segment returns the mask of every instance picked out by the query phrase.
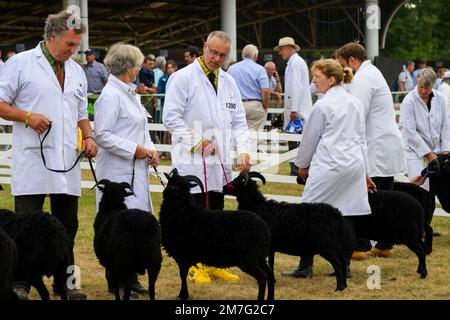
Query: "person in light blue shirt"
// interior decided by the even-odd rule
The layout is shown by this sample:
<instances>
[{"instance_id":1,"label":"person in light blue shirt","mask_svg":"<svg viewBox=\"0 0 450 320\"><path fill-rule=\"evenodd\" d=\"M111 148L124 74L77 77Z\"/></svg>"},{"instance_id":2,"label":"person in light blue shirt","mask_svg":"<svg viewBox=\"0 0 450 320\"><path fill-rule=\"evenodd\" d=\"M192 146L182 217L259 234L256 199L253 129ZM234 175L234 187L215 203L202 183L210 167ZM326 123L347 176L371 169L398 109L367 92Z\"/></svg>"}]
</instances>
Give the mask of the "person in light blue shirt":
<instances>
[{"instance_id":1,"label":"person in light blue shirt","mask_svg":"<svg viewBox=\"0 0 450 320\"><path fill-rule=\"evenodd\" d=\"M416 69L413 73L413 86L414 88L417 84L417 78L418 74L422 69L426 68L427 65L425 60L419 60L417 64L418 65L418 69Z\"/></svg>"},{"instance_id":2,"label":"person in light blue shirt","mask_svg":"<svg viewBox=\"0 0 450 320\"><path fill-rule=\"evenodd\" d=\"M264 67L256 63L258 56L258 50L256 46L249 44L244 47L242 53L243 60L230 66L228 72L235 80L239 88L246 113L247 125L250 130L258 131L264 129L264 125L267 117L267 110L270 97L270 91L267 73Z\"/></svg>"},{"instance_id":3,"label":"person in light blue shirt","mask_svg":"<svg viewBox=\"0 0 450 320\"><path fill-rule=\"evenodd\" d=\"M85 52L87 63L84 67L84 71L87 79L88 85L88 93L100 93L104 87L108 79L109 75L107 68L101 63L96 61L95 51L92 49L90 49Z\"/></svg>"}]
</instances>

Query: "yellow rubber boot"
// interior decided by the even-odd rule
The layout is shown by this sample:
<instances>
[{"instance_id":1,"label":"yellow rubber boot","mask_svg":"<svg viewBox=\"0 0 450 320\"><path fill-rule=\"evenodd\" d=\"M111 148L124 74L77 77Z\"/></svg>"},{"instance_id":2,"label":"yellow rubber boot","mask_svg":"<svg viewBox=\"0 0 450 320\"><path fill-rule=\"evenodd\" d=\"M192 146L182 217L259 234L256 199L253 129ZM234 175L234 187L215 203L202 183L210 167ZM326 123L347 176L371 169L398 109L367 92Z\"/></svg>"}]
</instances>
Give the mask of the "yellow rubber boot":
<instances>
[{"instance_id":1,"label":"yellow rubber boot","mask_svg":"<svg viewBox=\"0 0 450 320\"><path fill-rule=\"evenodd\" d=\"M354 251L351 257L352 260L363 261L368 259L368 254L366 252L360 251Z\"/></svg>"},{"instance_id":2,"label":"yellow rubber boot","mask_svg":"<svg viewBox=\"0 0 450 320\"><path fill-rule=\"evenodd\" d=\"M382 250L375 247L373 247L371 251L371 255L375 256L382 257L386 258L391 257L394 255L394 249L390 249Z\"/></svg>"},{"instance_id":3,"label":"yellow rubber boot","mask_svg":"<svg viewBox=\"0 0 450 320\"><path fill-rule=\"evenodd\" d=\"M191 267L190 268L188 272L188 279L193 282L197 284L211 284L212 282L208 272L205 268L201 263L197 263L197 264Z\"/></svg>"},{"instance_id":4,"label":"yellow rubber boot","mask_svg":"<svg viewBox=\"0 0 450 320\"><path fill-rule=\"evenodd\" d=\"M230 270L226 269L217 268L213 267L208 267L210 268L209 275L210 273L210 277L215 278L221 279L226 281L235 282L239 282L240 280L239 276L233 274Z\"/></svg>"}]
</instances>

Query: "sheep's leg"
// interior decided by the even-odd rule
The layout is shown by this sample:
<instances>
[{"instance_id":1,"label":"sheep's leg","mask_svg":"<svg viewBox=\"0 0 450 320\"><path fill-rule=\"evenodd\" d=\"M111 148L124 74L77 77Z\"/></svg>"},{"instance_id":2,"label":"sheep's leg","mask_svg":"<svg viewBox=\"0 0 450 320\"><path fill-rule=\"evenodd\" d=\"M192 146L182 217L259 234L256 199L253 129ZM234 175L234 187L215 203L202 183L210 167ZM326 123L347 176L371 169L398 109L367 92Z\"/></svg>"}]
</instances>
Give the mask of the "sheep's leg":
<instances>
[{"instance_id":1,"label":"sheep's leg","mask_svg":"<svg viewBox=\"0 0 450 320\"><path fill-rule=\"evenodd\" d=\"M263 271L259 265L252 264L254 265L239 265L238 267L244 272L250 275L256 279L258 283L258 300L264 300L266 285L267 280L265 272Z\"/></svg>"},{"instance_id":2,"label":"sheep's leg","mask_svg":"<svg viewBox=\"0 0 450 320\"><path fill-rule=\"evenodd\" d=\"M121 273L120 273L124 287L123 298L124 301L129 301L131 296L131 285L134 279L134 274L133 272L129 273L125 273L123 272Z\"/></svg>"},{"instance_id":3,"label":"sheep's leg","mask_svg":"<svg viewBox=\"0 0 450 320\"><path fill-rule=\"evenodd\" d=\"M50 296L49 292L44 283L43 284L42 276L35 276L30 283L30 285L34 286L38 292L42 300L49 300Z\"/></svg>"},{"instance_id":4,"label":"sheep's leg","mask_svg":"<svg viewBox=\"0 0 450 320\"><path fill-rule=\"evenodd\" d=\"M269 267L270 267L273 272L274 270L274 264L275 250L271 248L269 252Z\"/></svg>"},{"instance_id":5,"label":"sheep's leg","mask_svg":"<svg viewBox=\"0 0 450 320\"><path fill-rule=\"evenodd\" d=\"M425 252L427 255L431 253L432 251L433 234L433 230L431 226L428 224L427 223L424 227L425 236L424 238L425 248Z\"/></svg>"},{"instance_id":6,"label":"sheep's leg","mask_svg":"<svg viewBox=\"0 0 450 320\"><path fill-rule=\"evenodd\" d=\"M421 240L409 243L406 244L408 248L416 254L419 260L419 266L418 264L417 274L418 272L423 280L427 277L426 260L426 256L423 243Z\"/></svg>"},{"instance_id":7,"label":"sheep's leg","mask_svg":"<svg viewBox=\"0 0 450 320\"><path fill-rule=\"evenodd\" d=\"M342 267L342 263L341 261L346 259L339 259L337 255L335 254L325 253L321 253L321 256L331 264L334 270L337 285L336 286L336 290L334 291L341 291L345 289L345 282L343 278L343 271L345 275L345 261L344 264L344 270Z\"/></svg>"},{"instance_id":8,"label":"sheep's leg","mask_svg":"<svg viewBox=\"0 0 450 320\"><path fill-rule=\"evenodd\" d=\"M187 276L189 268L189 264L182 262L177 261L178 266L181 280L181 287L180 292L178 298L185 300L189 299L189 294L187 284Z\"/></svg>"},{"instance_id":9,"label":"sheep's leg","mask_svg":"<svg viewBox=\"0 0 450 320\"><path fill-rule=\"evenodd\" d=\"M66 270L67 268L65 263L60 264L54 274L54 282L57 290L60 295L61 300L67 300L67 290L66 283L67 279L66 274Z\"/></svg>"},{"instance_id":10,"label":"sheep's leg","mask_svg":"<svg viewBox=\"0 0 450 320\"><path fill-rule=\"evenodd\" d=\"M121 300L120 295L120 282L117 275L117 272L112 270L107 270L106 273L111 282L112 287L113 285L115 296L115 300L119 301Z\"/></svg>"},{"instance_id":11,"label":"sheep's leg","mask_svg":"<svg viewBox=\"0 0 450 320\"><path fill-rule=\"evenodd\" d=\"M148 292L149 290L149 296L150 300L155 300L155 287L156 281L160 271L161 265L161 261L158 262L158 263L154 265L150 268L147 268L148 281L149 285Z\"/></svg>"},{"instance_id":12,"label":"sheep's leg","mask_svg":"<svg viewBox=\"0 0 450 320\"><path fill-rule=\"evenodd\" d=\"M267 301L268 300L274 300L275 282L276 282L273 270L266 262L264 259L260 265L262 269L266 274L268 289Z\"/></svg>"},{"instance_id":13,"label":"sheep's leg","mask_svg":"<svg viewBox=\"0 0 450 320\"><path fill-rule=\"evenodd\" d=\"M347 289L347 262L343 254L338 254L338 258L341 266L342 282L342 289L343 291L346 287Z\"/></svg>"}]
</instances>

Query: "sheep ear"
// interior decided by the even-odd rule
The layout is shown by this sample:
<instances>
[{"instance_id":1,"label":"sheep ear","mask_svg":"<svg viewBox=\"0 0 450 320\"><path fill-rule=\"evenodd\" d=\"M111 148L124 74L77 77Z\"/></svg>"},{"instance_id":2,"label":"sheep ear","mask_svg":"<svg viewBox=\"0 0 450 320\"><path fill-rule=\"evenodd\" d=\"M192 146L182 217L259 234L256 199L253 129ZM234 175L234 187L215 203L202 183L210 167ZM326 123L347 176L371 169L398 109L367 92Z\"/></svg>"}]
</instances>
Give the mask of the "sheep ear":
<instances>
[{"instance_id":1,"label":"sheep ear","mask_svg":"<svg viewBox=\"0 0 450 320\"><path fill-rule=\"evenodd\" d=\"M249 178L257 178L261 180L264 185L266 184L266 180L263 175L258 172L249 172L248 175Z\"/></svg>"},{"instance_id":2,"label":"sheep ear","mask_svg":"<svg viewBox=\"0 0 450 320\"><path fill-rule=\"evenodd\" d=\"M0 190L3 190L3 188L0 184Z\"/></svg>"}]
</instances>

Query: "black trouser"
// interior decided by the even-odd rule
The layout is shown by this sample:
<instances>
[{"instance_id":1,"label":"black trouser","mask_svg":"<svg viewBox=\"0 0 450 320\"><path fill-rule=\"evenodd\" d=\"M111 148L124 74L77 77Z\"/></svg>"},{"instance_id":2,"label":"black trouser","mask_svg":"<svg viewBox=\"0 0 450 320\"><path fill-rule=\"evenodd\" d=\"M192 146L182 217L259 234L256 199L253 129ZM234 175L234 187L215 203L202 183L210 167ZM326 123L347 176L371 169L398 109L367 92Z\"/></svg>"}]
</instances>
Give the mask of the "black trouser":
<instances>
[{"instance_id":1,"label":"black trouser","mask_svg":"<svg viewBox=\"0 0 450 320\"><path fill-rule=\"evenodd\" d=\"M343 248L343 252L346 263L350 266L350 259L355 247L355 232L353 218L352 216L343 216L344 224L344 229ZM298 269L302 269L309 266L313 265L313 256L302 256L299 265Z\"/></svg>"},{"instance_id":2,"label":"black trouser","mask_svg":"<svg viewBox=\"0 0 450 320\"><path fill-rule=\"evenodd\" d=\"M74 265L74 252L73 252L76 234L78 229L78 219L77 215L78 211L78 196L74 196L65 194L50 194L51 211L52 215L56 217L62 224L65 228L68 238L68 242L69 256L68 265ZM44 194L37 195L30 195L16 196L14 197L15 205L15 212L18 214L42 210L46 195Z\"/></svg>"},{"instance_id":3,"label":"black trouser","mask_svg":"<svg viewBox=\"0 0 450 320\"><path fill-rule=\"evenodd\" d=\"M208 191L208 201L209 209L214 210L223 210L224 208L224 194L219 192L212 191ZM193 194L194 200L197 206L206 208L206 193L195 193L197 194Z\"/></svg>"},{"instance_id":4,"label":"black trouser","mask_svg":"<svg viewBox=\"0 0 450 320\"><path fill-rule=\"evenodd\" d=\"M379 190L393 190L394 184L394 177L371 177L372 180L375 184ZM357 238L356 240L356 244L355 251L359 251L364 252L369 251L371 248L370 240L366 239ZM377 249L384 250L392 249L393 248L393 244L392 243L382 242L377 242L376 247Z\"/></svg>"}]
</instances>

